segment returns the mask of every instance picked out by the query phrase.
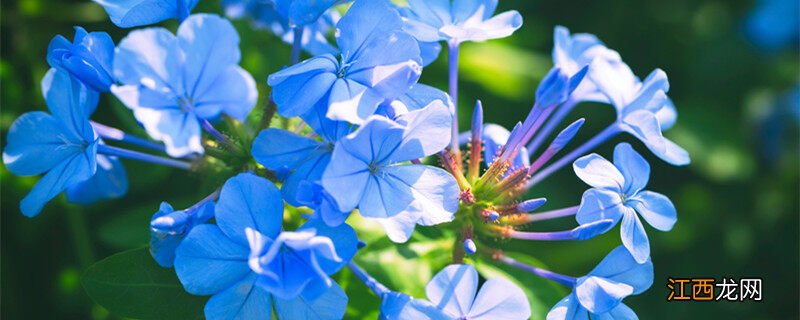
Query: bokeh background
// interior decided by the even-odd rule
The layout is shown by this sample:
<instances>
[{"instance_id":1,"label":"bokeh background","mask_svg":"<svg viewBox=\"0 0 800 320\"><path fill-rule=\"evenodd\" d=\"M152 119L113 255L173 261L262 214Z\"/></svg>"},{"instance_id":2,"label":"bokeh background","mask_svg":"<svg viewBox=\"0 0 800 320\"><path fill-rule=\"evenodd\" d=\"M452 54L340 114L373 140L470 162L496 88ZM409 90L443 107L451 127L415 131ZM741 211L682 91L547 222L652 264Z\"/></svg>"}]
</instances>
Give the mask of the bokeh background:
<instances>
[{"instance_id":1,"label":"bokeh background","mask_svg":"<svg viewBox=\"0 0 800 320\"><path fill-rule=\"evenodd\" d=\"M655 266L655 283L648 292L625 300L644 319L732 318L737 319L797 319L800 299L798 217L799 180L798 145L800 62L798 55L798 5L764 11L764 2L749 0L595 1L570 0L558 1L501 0L499 11L515 9L522 13L525 25L510 38L483 43L467 43L462 48L460 94L462 127L466 127L474 99L482 99L487 120L508 127L524 118L532 104L535 87L551 66L552 27L564 24L574 32L592 32L618 52L640 78L655 68L665 69L671 81L670 95L679 110L679 122L666 135L690 151L693 162L689 167L672 167L649 154L639 142L630 141L650 161L653 171L649 188L668 195L678 208L679 222L669 234L648 228ZM81 272L94 262L119 251L140 246L148 241L147 221L162 199L184 208L204 195L201 177L126 161L131 187L126 198L83 207L69 204L60 196L33 220L20 214L17 204L38 179L15 177L0 165L1 193L2 319L119 319L90 300L79 283ZM38 83L48 68L45 59L47 44L57 33L73 39L72 25L80 25L91 31L106 31L118 42L129 31L112 26L101 7L89 1L49 0L3 0L0 39L0 125L3 140L12 121L23 112L46 109ZM667 277L763 278L763 302L667 302ZM573 275L585 274L620 241L616 230L598 238L581 243L508 243L507 249L527 253L556 271ZM289 47L264 30L253 29L247 21L234 22L241 35L242 65L256 77L262 99L267 94L266 77L288 61ZM535 188L531 194L549 198L548 209L577 205L586 186L569 170L563 170ZM568 119L588 118L579 140L586 140L614 118L611 106L586 104L575 109ZM104 96L94 120L141 134L129 111L109 96ZM445 55L424 71L421 82L446 89L446 59ZM223 12L217 0L203 0L194 12ZM595 151L610 158L615 143L630 139L622 136ZM541 225L542 229L565 228L575 223L569 219ZM347 317L357 318L371 315L351 309ZM174 30L178 24L173 21L162 24ZM541 318L549 306L533 312ZM364 297L370 303L378 303L373 297Z\"/></svg>"}]
</instances>

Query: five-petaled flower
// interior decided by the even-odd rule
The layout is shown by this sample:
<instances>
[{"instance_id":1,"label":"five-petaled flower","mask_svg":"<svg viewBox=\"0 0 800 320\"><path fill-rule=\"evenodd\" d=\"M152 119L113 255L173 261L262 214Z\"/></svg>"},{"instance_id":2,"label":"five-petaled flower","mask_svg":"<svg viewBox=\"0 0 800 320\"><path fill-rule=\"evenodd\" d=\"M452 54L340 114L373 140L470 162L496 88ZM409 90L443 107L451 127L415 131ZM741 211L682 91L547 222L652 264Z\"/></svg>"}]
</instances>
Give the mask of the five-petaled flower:
<instances>
[{"instance_id":1,"label":"five-petaled flower","mask_svg":"<svg viewBox=\"0 0 800 320\"><path fill-rule=\"evenodd\" d=\"M417 39L422 42L432 42L445 41L453 45L469 41L482 41L506 37L510 35L522 25L522 17L516 10L509 11L493 16L499 0L483 0L473 1L451 0L409 0L409 11L406 15L407 30Z\"/></svg>"},{"instance_id":2,"label":"five-petaled flower","mask_svg":"<svg viewBox=\"0 0 800 320\"><path fill-rule=\"evenodd\" d=\"M278 316L282 319L305 318L314 313L322 319L337 319L343 316L347 301L344 291L329 276L343 267L356 252L358 239L353 229L344 224L332 229L312 219L294 232L282 231L283 203L279 189L266 179L250 173L242 173L228 180L222 188L215 209L216 225L206 224L195 226L178 247L175 253L175 269L181 282L189 293L200 295L212 295L205 307L205 316L212 319L225 318L256 319L271 314L273 305Z\"/></svg>"},{"instance_id":3,"label":"five-petaled flower","mask_svg":"<svg viewBox=\"0 0 800 320\"><path fill-rule=\"evenodd\" d=\"M164 28L151 28L133 31L119 43L114 63L115 76L123 85L112 87L112 92L129 108L133 110L136 118L153 138L164 141L168 154L177 157L204 151L201 145L201 122L218 119L223 113L242 122L255 105L258 95L252 76L238 65L240 59L239 38L231 23L215 15L197 14L190 17L180 25L176 37Z\"/></svg>"},{"instance_id":4,"label":"five-petaled flower","mask_svg":"<svg viewBox=\"0 0 800 320\"><path fill-rule=\"evenodd\" d=\"M37 216L45 204L61 192L66 190L68 201L86 204L101 199L119 197L127 192L127 177L119 161L115 158L97 154L97 146L102 143L92 127L88 119L96 107L98 99L97 93L84 85L64 70L54 68L49 71L42 81L42 91L51 114L39 111L22 114L10 127L7 139L8 143L3 152L3 160L9 171L17 175L29 176L46 173L26 197L20 203L21 212L28 217Z\"/></svg>"},{"instance_id":5,"label":"five-petaled flower","mask_svg":"<svg viewBox=\"0 0 800 320\"><path fill-rule=\"evenodd\" d=\"M381 315L382 319L392 320L409 319L471 319L478 320L501 319L528 319L532 313L524 292L514 284L507 280L500 278L492 278L486 281L478 292L478 273L472 265L460 264L453 264L446 267L434 276L427 285L425 290L428 300L416 299L404 294L395 292L387 292L382 296Z\"/></svg>"},{"instance_id":6,"label":"five-petaled flower","mask_svg":"<svg viewBox=\"0 0 800 320\"><path fill-rule=\"evenodd\" d=\"M594 269L585 276L575 279L572 284L573 290L569 295L561 300L547 314L547 320L607 319L638 319L635 313L621 301L628 296L639 294L645 291L653 284L653 265L649 258L642 263L637 262L626 249L620 246L607 255Z\"/></svg>"},{"instance_id":7,"label":"five-petaled flower","mask_svg":"<svg viewBox=\"0 0 800 320\"><path fill-rule=\"evenodd\" d=\"M403 31L403 23L397 11L386 0L357 1L339 22L336 29L336 41L342 56L340 61L330 54L315 57L275 73L269 76L268 83L273 89L273 97L278 106L278 112L285 117L303 116L314 108L322 108L327 110L326 116L331 119L346 121L356 124L361 124L378 109L379 105L385 101L395 99L409 90L417 81L421 73L421 61L419 48L415 39Z\"/></svg>"},{"instance_id":8,"label":"five-petaled flower","mask_svg":"<svg viewBox=\"0 0 800 320\"><path fill-rule=\"evenodd\" d=\"M621 143L615 147L613 164L597 154L590 154L575 161L573 165L576 176L594 188L585 191L575 219L582 225L605 219L613 219L615 224L622 220L620 232L623 244L638 262L643 263L649 259L650 251L649 242L642 223L636 213L637 211L653 227L661 231L670 231L677 221L676 209L667 197L659 193L643 190L649 179L650 167L646 160L627 143Z\"/></svg>"},{"instance_id":9,"label":"five-petaled flower","mask_svg":"<svg viewBox=\"0 0 800 320\"><path fill-rule=\"evenodd\" d=\"M450 140L450 127L452 116L441 101L435 101L425 108L399 116L395 121L377 115L370 117L357 131L337 141L329 164L322 177L322 185L337 203L341 211L347 212L357 207L362 216L376 219L386 228L387 234L393 241L402 242L408 240L416 224L431 225L450 221L458 207L459 188L454 177L440 168L419 164L408 164L404 162L415 160L443 150Z\"/></svg>"}]
</instances>

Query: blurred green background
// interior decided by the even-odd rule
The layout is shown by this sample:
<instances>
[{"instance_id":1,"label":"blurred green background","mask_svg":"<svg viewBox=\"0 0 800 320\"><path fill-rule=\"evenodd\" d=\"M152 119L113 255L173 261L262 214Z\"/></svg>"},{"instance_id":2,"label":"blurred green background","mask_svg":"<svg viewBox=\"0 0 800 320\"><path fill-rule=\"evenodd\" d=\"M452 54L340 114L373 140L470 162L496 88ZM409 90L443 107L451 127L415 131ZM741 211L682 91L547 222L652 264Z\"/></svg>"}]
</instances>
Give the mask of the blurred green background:
<instances>
[{"instance_id":1,"label":"blurred green background","mask_svg":"<svg viewBox=\"0 0 800 320\"><path fill-rule=\"evenodd\" d=\"M462 128L466 127L474 99L483 100L486 120L508 127L524 118L533 102L535 86L551 66L552 29L556 25L565 25L574 32L592 32L617 51L641 78L657 67L666 70L671 82L670 94L679 112L678 125L665 134L690 152L693 162L689 167L672 167L652 156L639 142L631 141L649 160L653 169L649 189L668 195L678 208L679 222L669 234L648 228L655 267L655 282L648 292L624 300L643 319L682 319L724 317L739 319L797 319L800 299L798 219L798 97L785 98L798 85L800 67L796 42L783 49L763 49L749 42L744 31L744 19L755 3L751 0L598 1L545 1L509 0L501 1L499 11L515 9L522 13L525 25L510 38L483 43L467 43L462 48L460 95ZM67 204L62 196L51 202L37 219L22 217L17 204L39 178L13 176L0 166L2 197L2 276L2 319L114 319L119 318L90 301L80 284L80 273L94 262L119 251L138 247L148 241L147 221L163 199L178 207L186 207L209 192L199 184L203 177L127 162L131 190L125 198L84 207ZM72 39L72 25L80 25L91 31L107 31L117 43L129 31L112 26L101 7L89 1L21 0L2 2L0 120L3 140L12 121L23 112L46 109L38 83L48 68L45 59L47 44L58 33ZM617 230L595 239L577 243L501 243L499 247L530 254L553 270L570 275L583 275L620 242ZM667 277L700 277L763 278L763 302L667 302ZM264 79L288 61L289 47L264 30L254 30L246 21L235 21L242 38L243 65L257 80L262 100L268 92ZM535 188L531 195L548 197L547 209L577 205L586 187L570 170L563 170ZM567 119L588 118L578 140L584 140L605 127L614 116L611 106L582 104ZM110 96L104 96L93 120L140 133L130 113ZM444 54L423 73L422 82L446 89L446 58ZM194 12L222 12L218 1L203 0ZM533 228L555 230L575 224L567 218ZM609 158L616 142L631 140L622 136L595 151ZM551 305L532 311L541 318ZM178 24L173 21L163 24L174 31ZM349 317L366 316L351 309ZM377 304L377 299L368 296L365 301Z\"/></svg>"}]
</instances>

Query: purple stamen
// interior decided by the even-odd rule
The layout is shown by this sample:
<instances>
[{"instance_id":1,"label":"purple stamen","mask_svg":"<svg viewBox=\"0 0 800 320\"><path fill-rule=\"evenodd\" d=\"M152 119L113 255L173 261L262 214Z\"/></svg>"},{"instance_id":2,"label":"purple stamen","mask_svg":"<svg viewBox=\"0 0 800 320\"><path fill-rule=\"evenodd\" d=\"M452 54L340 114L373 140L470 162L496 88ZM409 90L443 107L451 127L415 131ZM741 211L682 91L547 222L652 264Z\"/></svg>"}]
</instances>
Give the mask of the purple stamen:
<instances>
[{"instance_id":1,"label":"purple stamen","mask_svg":"<svg viewBox=\"0 0 800 320\"><path fill-rule=\"evenodd\" d=\"M621 132L621 131L617 123L614 123L599 133L594 137L571 152L561 158L554 163L546 167L531 178L526 187L528 190L534 185L544 179L567 164L571 163L580 156L584 155L602 143L615 136Z\"/></svg>"},{"instance_id":2,"label":"purple stamen","mask_svg":"<svg viewBox=\"0 0 800 320\"><path fill-rule=\"evenodd\" d=\"M577 105L578 101L573 100L569 100L565 103L557 108L557 112L551 117L547 121L544 126L539 133L535 135L533 139L527 146L528 151L533 154L549 135L561 122L573 108Z\"/></svg>"},{"instance_id":3,"label":"purple stamen","mask_svg":"<svg viewBox=\"0 0 800 320\"><path fill-rule=\"evenodd\" d=\"M529 168L528 174L532 174L542 166L571 141L575 136L585 121L582 117L568 126L558 134L545 151Z\"/></svg>"}]
</instances>

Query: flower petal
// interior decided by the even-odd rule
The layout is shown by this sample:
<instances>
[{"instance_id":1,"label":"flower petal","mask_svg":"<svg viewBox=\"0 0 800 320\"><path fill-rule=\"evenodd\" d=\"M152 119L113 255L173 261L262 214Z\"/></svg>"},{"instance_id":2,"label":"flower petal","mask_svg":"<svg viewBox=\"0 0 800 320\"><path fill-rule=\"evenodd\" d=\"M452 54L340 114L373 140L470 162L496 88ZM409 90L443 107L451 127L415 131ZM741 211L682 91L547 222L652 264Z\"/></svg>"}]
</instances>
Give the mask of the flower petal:
<instances>
[{"instance_id":1,"label":"flower petal","mask_svg":"<svg viewBox=\"0 0 800 320\"><path fill-rule=\"evenodd\" d=\"M642 190L648 183L650 172L650 167L648 162L627 143L620 143L615 147L614 154L614 163L617 168L624 178L624 186L622 190L625 195L633 195Z\"/></svg>"},{"instance_id":2,"label":"flower petal","mask_svg":"<svg viewBox=\"0 0 800 320\"><path fill-rule=\"evenodd\" d=\"M122 28L127 28L152 24L165 20L173 18L185 18L198 2L198 0L96 0L92 0L104 7L110 18L115 25Z\"/></svg>"},{"instance_id":3,"label":"flower petal","mask_svg":"<svg viewBox=\"0 0 800 320\"><path fill-rule=\"evenodd\" d=\"M283 215L283 202L278 188L268 180L250 173L242 173L228 180L223 186L215 210L217 224L223 232L235 242L246 247L248 243L245 233L245 228L251 228L272 239L278 236L282 227Z\"/></svg>"},{"instance_id":4,"label":"flower petal","mask_svg":"<svg viewBox=\"0 0 800 320\"><path fill-rule=\"evenodd\" d=\"M624 214L620 228L622 242L638 263L645 263L650 257L650 250L649 241L643 225L638 217L633 210L626 207L627 212Z\"/></svg>"},{"instance_id":5,"label":"flower petal","mask_svg":"<svg viewBox=\"0 0 800 320\"><path fill-rule=\"evenodd\" d=\"M87 87L64 70L50 69L41 82L42 91L52 116L58 120L64 128L61 131L69 141L76 143L93 142L95 139L95 133L88 120L90 115L96 108L98 101L98 93L92 90Z\"/></svg>"},{"instance_id":6,"label":"flower petal","mask_svg":"<svg viewBox=\"0 0 800 320\"><path fill-rule=\"evenodd\" d=\"M44 205L49 201L67 188L80 182L87 180L95 173L96 167L96 162L95 158L96 150L96 144L92 144L85 152L72 155L71 157L61 162L45 174L36 184L30 192L24 197L20 203L20 208L23 214L28 217L33 217L39 214Z\"/></svg>"},{"instance_id":7,"label":"flower petal","mask_svg":"<svg viewBox=\"0 0 800 320\"><path fill-rule=\"evenodd\" d=\"M166 147L167 154L174 157L182 157L194 153L198 153L202 154L204 150L201 144L201 131L199 122L196 116L192 113L184 112L178 109L164 109L160 110L147 108L135 108L134 115L139 122L143 125L150 136L154 139L163 141ZM116 91L116 87L111 90Z\"/></svg>"},{"instance_id":8,"label":"flower petal","mask_svg":"<svg viewBox=\"0 0 800 320\"><path fill-rule=\"evenodd\" d=\"M48 171L72 156L83 152L79 144L68 144L64 141L68 134L58 119L44 112L37 111L25 113L14 121L9 129L7 137L7 144L3 152L3 161L9 171L17 175L26 176L35 175Z\"/></svg>"},{"instance_id":9,"label":"flower petal","mask_svg":"<svg viewBox=\"0 0 800 320\"><path fill-rule=\"evenodd\" d=\"M303 163L318 155L322 146L320 142L288 131L274 128L267 128L259 133L253 142L252 153L255 160L266 168L271 170L275 170L283 168L295 169Z\"/></svg>"},{"instance_id":10,"label":"flower petal","mask_svg":"<svg viewBox=\"0 0 800 320\"><path fill-rule=\"evenodd\" d=\"M460 42L472 41L477 42L502 38L509 36L522 26L523 20L521 14L515 10L511 10L499 14L487 20L477 23L466 23L461 27L456 27L451 29L446 26L439 31Z\"/></svg>"},{"instance_id":11,"label":"flower petal","mask_svg":"<svg viewBox=\"0 0 800 320\"><path fill-rule=\"evenodd\" d=\"M573 168L576 174L582 181L595 188L621 193L625 182L624 176L620 172L612 163L597 154L593 153L582 157L576 160L573 164Z\"/></svg>"},{"instance_id":12,"label":"flower petal","mask_svg":"<svg viewBox=\"0 0 800 320\"><path fill-rule=\"evenodd\" d=\"M633 287L633 294L638 294L645 291L652 285L653 279L653 264L649 259L643 263L637 262L624 246L618 246L607 255L588 275L600 277L627 284Z\"/></svg>"},{"instance_id":13,"label":"flower petal","mask_svg":"<svg viewBox=\"0 0 800 320\"><path fill-rule=\"evenodd\" d=\"M382 301L380 311L379 319L388 320L401 320L408 319L431 320L451 320L452 318L442 312L429 302L421 299L415 299L405 294L394 292L390 292L385 294L381 297Z\"/></svg>"},{"instance_id":14,"label":"flower petal","mask_svg":"<svg viewBox=\"0 0 800 320\"><path fill-rule=\"evenodd\" d=\"M628 307L623 303L620 303L613 309L603 314L593 314L591 319L606 320L638 320L638 317L632 309Z\"/></svg>"},{"instance_id":15,"label":"flower petal","mask_svg":"<svg viewBox=\"0 0 800 320\"><path fill-rule=\"evenodd\" d=\"M185 59L180 47L178 39L170 32L162 28L149 28L131 31L117 46L114 62L114 75L122 84L131 85L141 85L157 92L170 92L175 95L181 95L184 91L181 67ZM151 107L146 104L142 107Z\"/></svg>"},{"instance_id":16,"label":"flower petal","mask_svg":"<svg viewBox=\"0 0 800 320\"><path fill-rule=\"evenodd\" d=\"M356 1L338 23L336 29L336 39L339 49L346 57L350 57L360 55L360 50L372 50L364 45L376 38L382 38L393 32L402 30L403 24L398 11L390 6L389 1L383 0L377 0L375 1Z\"/></svg>"},{"instance_id":17,"label":"flower petal","mask_svg":"<svg viewBox=\"0 0 800 320\"><path fill-rule=\"evenodd\" d=\"M500 278L492 278L485 282L478 293L468 315L469 319L480 320L503 319L528 319L531 315L530 305L524 292L516 285L507 280Z\"/></svg>"},{"instance_id":18,"label":"flower petal","mask_svg":"<svg viewBox=\"0 0 800 320\"><path fill-rule=\"evenodd\" d=\"M251 274L242 280L223 290L211 297L206 304L204 310L206 318L211 319L270 319L272 312L271 298L269 293L261 287L254 285L256 274Z\"/></svg>"},{"instance_id":19,"label":"flower petal","mask_svg":"<svg viewBox=\"0 0 800 320\"><path fill-rule=\"evenodd\" d=\"M573 292L566 297L559 301L556 305L551 308L546 317L547 320L589 320L589 312L579 304L577 298Z\"/></svg>"},{"instance_id":20,"label":"flower petal","mask_svg":"<svg viewBox=\"0 0 800 320\"><path fill-rule=\"evenodd\" d=\"M289 300L285 300L280 298L275 298L275 311L280 319L305 319L330 320L341 319L344 315L348 301L348 298L344 291L337 283L333 282L331 286L320 296L313 300L309 300L301 296Z\"/></svg>"},{"instance_id":21,"label":"flower petal","mask_svg":"<svg viewBox=\"0 0 800 320\"><path fill-rule=\"evenodd\" d=\"M374 114L378 107L385 99L380 93L361 83L347 79L336 79L331 89L328 104L328 111L326 115L329 119L335 120L346 121L358 125L363 124L370 116Z\"/></svg>"},{"instance_id":22,"label":"flower petal","mask_svg":"<svg viewBox=\"0 0 800 320\"><path fill-rule=\"evenodd\" d=\"M231 117L240 121L244 121L255 105L258 97L258 93L255 82L251 75L239 66L231 66L219 72L221 73L209 83L209 87L200 87L194 97L194 110L198 117L206 119L216 119L222 111Z\"/></svg>"},{"instance_id":23,"label":"flower petal","mask_svg":"<svg viewBox=\"0 0 800 320\"><path fill-rule=\"evenodd\" d=\"M591 276L578 278L575 289L575 295L582 306L590 312L594 314L601 314L609 311L619 305L622 300L633 293L633 287L627 284L599 277Z\"/></svg>"},{"instance_id":24,"label":"flower petal","mask_svg":"<svg viewBox=\"0 0 800 320\"><path fill-rule=\"evenodd\" d=\"M421 158L438 152L444 149L450 143L452 120L452 116L447 106L441 101L435 100L422 109L410 112L399 116L395 121L405 126L403 133L403 139L399 146L382 162L387 163L394 163Z\"/></svg>"},{"instance_id":25,"label":"flower petal","mask_svg":"<svg viewBox=\"0 0 800 320\"><path fill-rule=\"evenodd\" d=\"M456 180L445 171L434 167L423 165L400 165L383 168L377 176L373 176L373 182L364 194L359 204L360 213L366 217L384 218L393 216L405 211L417 212L421 223L428 224L436 224L451 220L458 206L458 196L459 191Z\"/></svg>"},{"instance_id":26,"label":"flower petal","mask_svg":"<svg viewBox=\"0 0 800 320\"><path fill-rule=\"evenodd\" d=\"M472 265L458 264L454 264L446 267L436 274L426 286L426 294L429 300L441 310L455 318L466 317L473 304L478 285L478 273Z\"/></svg>"},{"instance_id":27,"label":"flower petal","mask_svg":"<svg viewBox=\"0 0 800 320\"><path fill-rule=\"evenodd\" d=\"M318 260L320 267L329 275L334 274L343 268L352 258L358 250L358 244L359 240L354 229L348 225L343 223L335 227L331 227L327 225L319 219L314 219L308 221L301 226L298 231L309 229L315 230L317 236L329 238L335 246L336 255L341 259L338 261L323 259Z\"/></svg>"},{"instance_id":28,"label":"flower petal","mask_svg":"<svg viewBox=\"0 0 800 320\"><path fill-rule=\"evenodd\" d=\"M186 291L192 294L201 295L215 294L236 284L252 273L247 261L249 253L248 247L237 243L223 233L219 227L209 224L203 224L195 227L176 249L174 265L177 274Z\"/></svg>"},{"instance_id":29,"label":"flower petal","mask_svg":"<svg viewBox=\"0 0 800 320\"><path fill-rule=\"evenodd\" d=\"M663 137L660 124L656 116L653 112L645 110L637 110L626 115L620 127L633 135L641 141L657 156L663 160L671 164L680 166L689 164L690 161L688 153L683 149L669 140Z\"/></svg>"},{"instance_id":30,"label":"flower petal","mask_svg":"<svg viewBox=\"0 0 800 320\"><path fill-rule=\"evenodd\" d=\"M126 171L121 162L118 158L101 155L97 155L97 169L95 174L87 180L79 183L70 187L66 191L67 199L69 202L81 204L89 204L106 199L118 198L126 194L128 189L128 180Z\"/></svg>"},{"instance_id":31,"label":"flower petal","mask_svg":"<svg viewBox=\"0 0 800 320\"><path fill-rule=\"evenodd\" d=\"M670 199L662 194L650 191L641 191L631 200L635 200L634 207L651 226L661 231L670 231L677 221L677 215L676 210Z\"/></svg>"}]
</instances>

